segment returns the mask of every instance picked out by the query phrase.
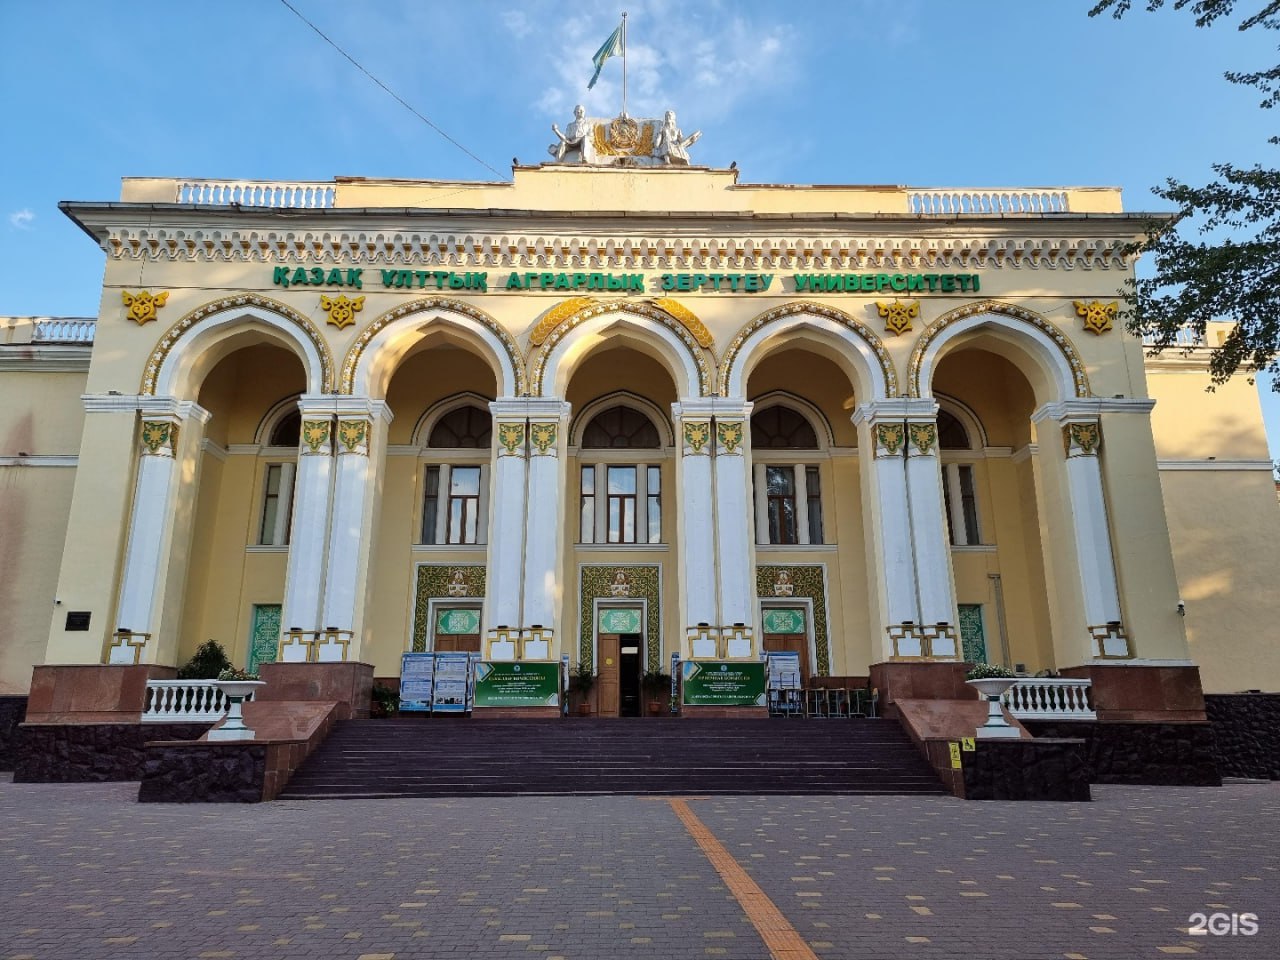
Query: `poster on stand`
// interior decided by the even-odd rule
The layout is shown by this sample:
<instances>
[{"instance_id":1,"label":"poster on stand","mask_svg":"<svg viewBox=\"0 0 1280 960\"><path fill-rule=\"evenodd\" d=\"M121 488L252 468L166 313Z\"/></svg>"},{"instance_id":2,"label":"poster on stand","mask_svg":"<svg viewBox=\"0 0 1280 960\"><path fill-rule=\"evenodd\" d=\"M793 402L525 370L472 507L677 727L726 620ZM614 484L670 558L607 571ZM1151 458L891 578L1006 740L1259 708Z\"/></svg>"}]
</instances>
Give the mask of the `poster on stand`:
<instances>
[{"instance_id":1,"label":"poster on stand","mask_svg":"<svg viewBox=\"0 0 1280 960\"><path fill-rule=\"evenodd\" d=\"M559 705L559 684L560 664L547 662L481 662L476 664L475 677L475 708L494 707L553 706Z\"/></svg>"},{"instance_id":2,"label":"poster on stand","mask_svg":"<svg viewBox=\"0 0 1280 960\"><path fill-rule=\"evenodd\" d=\"M402 661L399 692L400 699L399 708L400 712L430 712L432 708L434 667L434 655L430 653L415 653L411 652L402 654Z\"/></svg>"},{"instance_id":3,"label":"poster on stand","mask_svg":"<svg viewBox=\"0 0 1280 960\"><path fill-rule=\"evenodd\" d=\"M772 690L801 689L799 653L794 651L778 651L767 653L768 677L768 688Z\"/></svg>"},{"instance_id":4,"label":"poster on stand","mask_svg":"<svg viewBox=\"0 0 1280 960\"><path fill-rule=\"evenodd\" d=\"M470 707L469 689L470 679L470 655L466 653L435 653L433 697L432 699L433 713L459 713L468 711Z\"/></svg>"},{"instance_id":5,"label":"poster on stand","mask_svg":"<svg viewBox=\"0 0 1280 960\"><path fill-rule=\"evenodd\" d=\"M762 706L766 705L765 682L765 666L764 662L720 661L684 661L683 666L683 704L693 706Z\"/></svg>"}]
</instances>

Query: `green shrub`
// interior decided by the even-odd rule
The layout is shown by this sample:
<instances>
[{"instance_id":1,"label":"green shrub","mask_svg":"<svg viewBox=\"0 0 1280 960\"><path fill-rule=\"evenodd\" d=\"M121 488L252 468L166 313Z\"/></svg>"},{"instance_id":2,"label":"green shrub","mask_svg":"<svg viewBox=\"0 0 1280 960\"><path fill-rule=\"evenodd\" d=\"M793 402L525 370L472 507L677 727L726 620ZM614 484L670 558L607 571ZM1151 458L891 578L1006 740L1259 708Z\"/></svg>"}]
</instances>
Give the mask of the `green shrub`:
<instances>
[{"instance_id":1,"label":"green shrub","mask_svg":"<svg viewBox=\"0 0 1280 960\"><path fill-rule=\"evenodd\" d=\"M211 639L199 647L189 661L178 670L177 679L190 680L215 680L225 670L231 669L232 665L221 645Z\"/></svg>"}]
</instances>

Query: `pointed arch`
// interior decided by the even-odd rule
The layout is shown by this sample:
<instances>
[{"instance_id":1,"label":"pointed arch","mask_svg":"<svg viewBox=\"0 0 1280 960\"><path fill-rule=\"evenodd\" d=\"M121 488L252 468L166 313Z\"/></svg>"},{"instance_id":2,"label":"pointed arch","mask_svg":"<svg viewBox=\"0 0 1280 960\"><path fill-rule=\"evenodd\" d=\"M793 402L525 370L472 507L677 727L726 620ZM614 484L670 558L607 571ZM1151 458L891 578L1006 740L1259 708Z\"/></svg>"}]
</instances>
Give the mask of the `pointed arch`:
<instances>
[{"instance_id":1,"label":"pointed arch","mask_svg":"<svg viewBox=\"0 0 1280 960\"><path fill-rule=\"evenodd\" d=\"M983 329L1007 333L1024 348L1041 369L1056 396L1043 398L1042 402L1092 396L1084 363L1072 342L1060 329L1040 315L1028 309L992 300L984 300L948 311L931 323L921 334L911 354L908 369L908 386L910 398L932 396L932 377L938 361L947 346L966 333Z\"/></svg>"},{"instance_id":2,"label":"pointed arch","mask_svg":"<svg viewBox=\"0 0 1280 960\"><path fill-rule=\"evenodd\" d=\"M782 334L808 332L850 348L839 359L853 361L852 380L857 390L869 400L890 398L898 396L898 380L892 359L880 338L867 326L841 310L814 302L796 301L764 312L747 323L731 342L721 361L720 392L723 396L745 397L747 376L754 365L768 350L768 341Z\"/></svg>"},{"instance_id":3,"label":"pointed arch","mask_svg":"<svg viewBox=\"0 0 1280 960\"><path fill-rule=\"evenodd\" d=\"M198 360L219 342L234 334L256 330L281 343L299 356L306 371L308 393L320 394L333 393L333 358L318 327L309 319L283 303L254 294L241 294L210 302L187 313L165 332L145 364L140 391L142 395L176 396L185 391L184 380Z\"/></svg>"},{"instance_id":4,"label":"pointed arch","mask_svg":"<svg viewBox=\"0 0 1280 960\"><path fill-rule=\"evenodd\" d=\"M486 358L495 369L500 396L513 397L526 395L526 378L524 362L514 338L490 315L466 303L443 297L429 297L409 301L382 314L355 339L343 360L339 386L340 394L370 396L378 378L390 379L387 365L396 363L408 348L404 344L407 335L433 324L438 324L462 332L467 339L483 346Z\"/></svg>"},{"instance_id":5,"label":"pointed arch","mask_svg":"<svg viewBox=\"0 0 1280 960\"><path fill-rule=\"evenodd\" d=\"M632 333L638 346L652 350L671 369L680 396L711 396L716 388L714 355L702 346L688 327L672 314L649 303L615 300L582 306L569 313L548 333L531 361L530 394L536 396L562 396L567 385L569 373L595 344L605 336Z\"/></svg>"}]
</instances>

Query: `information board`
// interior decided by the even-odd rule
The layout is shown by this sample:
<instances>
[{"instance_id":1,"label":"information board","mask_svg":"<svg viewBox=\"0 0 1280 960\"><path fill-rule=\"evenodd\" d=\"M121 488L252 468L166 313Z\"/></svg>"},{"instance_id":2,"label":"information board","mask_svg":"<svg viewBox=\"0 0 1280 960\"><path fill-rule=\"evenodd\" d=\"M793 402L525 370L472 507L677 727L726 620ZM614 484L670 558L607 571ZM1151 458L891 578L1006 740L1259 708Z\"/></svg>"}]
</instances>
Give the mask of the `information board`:
<instances>
[{"instance_id":1,"label":"information board","mask_svg":"<svg viewBox=\"0 0 1280 960\"><path fill-rule=\"evenodd\" d=\"M470 654L463 652L458 653L438 653L434 655L433 712L439 713L450 712L465 712L469 710Z\"/></svg>"},{"instance_id":2,"label":"information board","mask_svg":"<svg viewBox=\"0 0 1280 960\"><path fill-rule=\"evenodd\" d=\"M430 712L432 708L432 693L434 670L434 653L402 653L402 662L399 693L400 698L399 707L400 712Z\"/></svg>"},{"instance_id":3,"label":"information board","mask_svg":"<svg viewBox=\"0 0 1280 960\"><path fill-rule=\"evenodd\" d=\"M767 656L767 669L768 687L775 690L790 689L801 689L799 653L793 651L770 652Z\"/></svg>"},{"instance_id":4,"label":"information board","mask_svg":"<svg viewBox=\"0 0 1280 960\"><path fill-rule=\"evenodd\" d=\"M765 662L686 661L683 665L683 704L695 706L765 706Z\"/></svg>"},{"instance_id":5,"label":"information board","mask_svg":"<svg viewBox=\"0 0 1280 960\"><path fill-rule=\"evenodd\" d=\"M559 687L560 665L556 663L540 662L482 662L476 663L474 704L477 708L490 707L559 706Z\"/></svg>"}]
</instances>

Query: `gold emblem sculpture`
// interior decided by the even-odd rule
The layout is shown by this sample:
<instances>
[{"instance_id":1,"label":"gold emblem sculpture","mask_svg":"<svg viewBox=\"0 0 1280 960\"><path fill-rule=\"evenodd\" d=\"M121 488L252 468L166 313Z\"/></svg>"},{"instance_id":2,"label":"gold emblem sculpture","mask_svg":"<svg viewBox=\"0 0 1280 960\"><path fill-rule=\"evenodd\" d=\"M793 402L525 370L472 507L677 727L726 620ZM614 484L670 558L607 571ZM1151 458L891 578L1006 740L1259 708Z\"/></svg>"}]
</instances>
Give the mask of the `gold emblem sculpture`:
<instances>
[{"instance_id":1,"label":"gold emblem sculpture","mask_svg":"<svg viewBox=\"0 0 1280 960\"><path fill-rule=\"evenodd\" d=\"M1104 303L1097 300L1087 302L1081 301L1073 301L1074 308L1078 316L1084 318L1084 329L1096 335L1100 335L1113 329L1114 321L1118 314L1118 302Z\"/></svg>"},{"instance_id":2,"label":"gold emblem sculpture","mask_svg":"<svg viewBox=\"0 0 1280 960\"><path fill-rule=\"evenodd\" d=\"M348 299L344 294L331 298L321 294L320 301L321 309L328 314L328 323L342 329L355 322L355 314L363 310L365 296Z\"/></svg>"},{"instance_id":3,"label":"gold emblem sculpture","mask_svg":"<svg viewBox=\"0 0 1280 960\"><path fill-rule=\"evenodd\" d=\"M157 310L165 305L169 294L166 290L154 295L149 291L143 290L136 293L122 291L122 301L128 312L128 317L141 325L157 319Z\"/></svg>"},{"instance_id":4,"label":"gold emblem sculpture","mask_svg":"<svg viewBox=\"0 0 1280 960\"><path fill-rule=\"evenodd\" d=\"M905 432L902 424L882 424L875 425L875 438L878 446L883 447L886 452L887 456L897 456L901 450L905 439Z\"/></svg>"},{"instance_id":5,"label":"gold emblem sculpture","mask_svg":"<svg viewBox=\"0 0 1280 960\"><path fill-rule=\"evenodd\" d=\"M908 424L911 444L916 448L920 455L929 455L935 447L937 438L937 429L935 424Z\"/></svg>"},{"instance_id":6,"label":"gold emblem sculpture","mask_svg":"<svg viewBox=\"0 0 1280 960\"><path fill-rule=\"evenodd\" d=\"M710 439L710 426L708 421L686 421L683 425L684 440L695 454L701 454Z\"/></svg>"},{"instance_id":7,"label":"gold emblem sculpture","mask_svg":"<svg viewBox=\"0 0 1280 960\"><path fill-rule=\"evenodd\" d=\"M532 423L530 429L530 435L531 441L539 454L546 455L549 449L556 443L557 435L557 424L552 422Z\"/></svg>"},{"instance_id":8,"label":"gold emblem sculpture","mask_svg":"<svg viewBox=\"0 0 1280 960\"><path fill-rule=\"evenodd\" d=\"M920 309L918 301L910 301L904 302L896 299L888 304L877 301L876 306L880 317L885 319L885 330L895 335L899 335L912 330L912 320L918 318Z\"/></svg>"},{"instance_id":9,"label":"gold emblem sculpture","mask_svg":"<svg viewBox=\"0 0 1280 960\"><path fill-rule=\"evenodd\" d=\"M743 441L744 433L744 426L742 422L717 422L717 435L719 442L728 454L736 454Z\"/></svg>"},{"instance_id":10,"label":"gold emblem sculpture","mask_svg":"<svg viewBox=\"0 0 1280 960\"><path fill-rule=\"evenodd\" d=\"M507 455L516 455L525 438L525 425L521 423L499 423L498 428L498 435L499 443Z\"/></svg>"}]
</instances>

